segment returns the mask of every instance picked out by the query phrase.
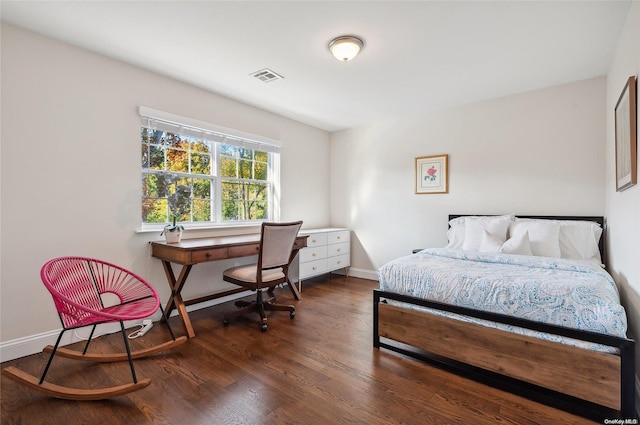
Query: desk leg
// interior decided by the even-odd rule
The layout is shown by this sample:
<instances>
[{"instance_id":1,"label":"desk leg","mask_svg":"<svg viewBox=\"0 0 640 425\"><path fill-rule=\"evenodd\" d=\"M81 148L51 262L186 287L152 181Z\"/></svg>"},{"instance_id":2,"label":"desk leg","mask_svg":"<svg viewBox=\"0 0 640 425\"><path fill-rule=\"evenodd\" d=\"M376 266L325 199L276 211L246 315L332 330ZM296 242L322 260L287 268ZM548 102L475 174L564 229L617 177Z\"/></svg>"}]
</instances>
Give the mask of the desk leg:
<instances>
[{"instance_id":1,"label":"desk leg","mask_svg":"<svg viewBox=\"0 0 640 425\"><path fill-rule=\"evenodd\" d=\"M183 323L186 332L189 338L195 337L195 333L192 325L184 302L181 295L182 288L183 288L192 266L190 265L184 265L177 279L176 279L170 263L171 262L163 260L162 262L171 291L171 295L166 305L165 311L168 318L173 309L177 309L180 318Z\"/></svg>"},{"instance_id":2,"label":"desk leg","mask_svg":"<svg viewBox=\"0 0 640 425\"><path fill-rule=\"evenodd\" d=\"M296 300L300 300L301 298L300 291L299 291L297 286L293 284L289 278L288 271L288 267L287 265L286 272L286 278L288 285L289 288L292 293L292 294ZM295 258L299 250L294 248L290 256L289 261L289 266L291 263Z\"/></svg>"},{"instance_id":3,"label":"desk leg","mask_svg":"<svg viewBox=\"0 0 640 425\"><path fill-rule=\"evenodd\" d=\"M291 290L292 294L296 300L300 300L301 298L301 296L296 285L292 283L288 277L287 275L287 280L289 289Z\"/></svg>"}]
</instances>

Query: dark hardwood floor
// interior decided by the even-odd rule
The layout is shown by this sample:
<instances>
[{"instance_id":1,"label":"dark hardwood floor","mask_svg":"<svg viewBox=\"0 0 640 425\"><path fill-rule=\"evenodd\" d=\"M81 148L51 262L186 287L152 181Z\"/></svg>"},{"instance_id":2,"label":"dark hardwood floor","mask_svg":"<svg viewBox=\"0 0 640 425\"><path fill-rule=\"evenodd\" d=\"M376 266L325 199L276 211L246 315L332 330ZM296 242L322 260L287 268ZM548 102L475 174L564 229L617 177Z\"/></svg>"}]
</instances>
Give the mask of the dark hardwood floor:
<instances>
[{"instance_id":1,"label":"dark hardwood floor","mask_svg":"<svg viewBox=\"0 0 640 425\"><path fill-rule=\"evenodd\" d=\"M3 377L1 384L1 421L2 425L19 424L174 424L178 425L245 424L521 424L570 424L593 423L579 417L464 378L409 358L372 347L372 291L378 282L329 275L304 282L301 302L294 301L287 288L275 290L280 302L292 302L298 311L292 321L287 312L272 312L269 316L269 329L265 334L258 329L257 316L235 319L226 327L222 325L223 313L236 307L228 303L190 313L197 336L171 352L135 361L138 378L152 378L152 384L143 390L108 401L80 402L48 398ZM47 378L50 382L77 387L108 386L129 382L130 372L126 363L96 364L56 358ZM47 359L44 353L3 363L2 368L12 364L38 377ZM148 334L131 342L138 347L151 345L168 337L165 327L157 323ZM93 350L122 350L121 335L113 334L98 338L92 345ZM183 332L176 319L171 318L179 334Z\"/></svg>"}]
</instances>

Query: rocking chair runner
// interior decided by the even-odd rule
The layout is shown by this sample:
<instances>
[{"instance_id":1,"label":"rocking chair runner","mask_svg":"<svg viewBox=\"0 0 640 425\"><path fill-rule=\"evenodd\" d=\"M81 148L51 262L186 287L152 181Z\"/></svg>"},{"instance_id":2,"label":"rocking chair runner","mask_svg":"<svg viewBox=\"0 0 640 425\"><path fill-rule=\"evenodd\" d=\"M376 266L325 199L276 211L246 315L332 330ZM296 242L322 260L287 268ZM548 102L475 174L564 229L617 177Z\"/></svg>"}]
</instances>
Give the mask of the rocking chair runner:
<instances>
[{"instance_id":1,"label":"rocking chair runner","mask_svg":"<svg viewBox=\"0 0 640 425\"><path fill-rule=\"evenodd\" d=\"M43 373L40 379L14 367L8 367L2 370L2 375L56 398L76 400L98 400L122 395L144 388L150 384L150 378L138 381L132 360L172 348L185 342L185 335L176 339L161 306L158 295L154 288L139 276L121 267L107 262L85 257L61 257L49 261L41 268L41 277L44 284L51 294L63 328L58 337L54 347L48 346L42 350L51 353ZM95 362L108 362L128 360L133 378L133 383L112 387L97 389L77 389L57 385L44 381L53 359L56 354L62 357ZM131 352L123 321L147 318L155 313L159 308L173 340L149 348ZM97 324L119 322L127 353L105 354L96 354L86 353ZM82 353L58 347L64 332L85 326L92 326L92 330Z\"/></svg>"},{"instance_id":2,"label":"rocking chair runner","mask_svg":"<svg viewBox=\"0 0 640 425\"><path fill-rule=\"evenodd\" d=\"M249 312L257 312L261 318L260 328L264 333L267 329L267 320L265 310L272 310L289 311L291 319L295 318L295 308L291 305L281 305L275 304L275 297L273 297L273 291L276 285L286 283L291 284L288 273L289 266L295 255L292 251L299 230L302 225L302 221L286 223L262 223L261 234L258 256L258 263L249 265L234 267L223 272L223 280L236 284L257 292L256 300L249 302L241 300L234 304L241 309L229 313L224 316L223 323L227 326L230 318L239 316ZM268 288L269 299L263 300L262 288Z\"/></svg>"}]
</instances>

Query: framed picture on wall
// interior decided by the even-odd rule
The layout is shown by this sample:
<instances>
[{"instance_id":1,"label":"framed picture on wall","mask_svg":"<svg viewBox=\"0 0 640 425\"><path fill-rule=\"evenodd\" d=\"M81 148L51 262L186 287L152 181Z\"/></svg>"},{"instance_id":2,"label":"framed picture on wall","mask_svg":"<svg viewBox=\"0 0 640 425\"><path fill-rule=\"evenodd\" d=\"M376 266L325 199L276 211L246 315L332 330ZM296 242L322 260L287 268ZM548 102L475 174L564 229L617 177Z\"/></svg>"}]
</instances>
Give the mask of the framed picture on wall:
<instances>
[{"instance_id":1,"label":"framed picture on wall","mask_svg":"<svg viewBox=\"0 0 640 425\"><path fill-rule=\"evenodd\" d=\"M415 158L415 194L421 194L448 193L448 154L433 156L424 156Z\"/></svg>"},{"instance_id":2,"label":"framed picture on wall","mask_svg":"<svg viewBox=\"0 0 640 425\"><path fill-rule=\"evenodd\" d=\"M615 128L616 172L616 191L622 191L636 184L637 182L637 143L636 82L635 76L630 76L626 83L615 108Z\"/></svg>"}]
</instances>

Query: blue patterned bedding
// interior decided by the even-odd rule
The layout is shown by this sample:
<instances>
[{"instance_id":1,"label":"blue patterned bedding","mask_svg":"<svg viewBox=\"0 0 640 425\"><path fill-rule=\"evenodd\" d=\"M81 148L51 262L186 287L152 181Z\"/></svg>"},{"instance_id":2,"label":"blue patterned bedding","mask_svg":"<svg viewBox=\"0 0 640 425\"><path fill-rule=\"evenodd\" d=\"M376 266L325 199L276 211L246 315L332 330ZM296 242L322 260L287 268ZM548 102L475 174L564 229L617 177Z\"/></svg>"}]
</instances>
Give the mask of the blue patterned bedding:
<instances>
[{"instance_id":1,"label":"blue patterned bedding","mask_svg":"<svg viewBox=\"0 0 640 425\"><path fill-rule=\"evenodd\" d=\"M620 303L618 290L615 283L608 273L596 264L583 261L554 258L474 252L439 248L434 248L391 261L378 270L380 290L387 291L464 307L493 312L566 327L626 337L627 324L625 311ZM511 327L513 326L494 326L525 334L540 334ZM566 342L566 338L548 335L544 339ZM596 348L593 344L588 343L586 348ZM475 319L465 321L484 322ZM440 314L450 316L450 312Z\"/></svg>"}]
</instances>

